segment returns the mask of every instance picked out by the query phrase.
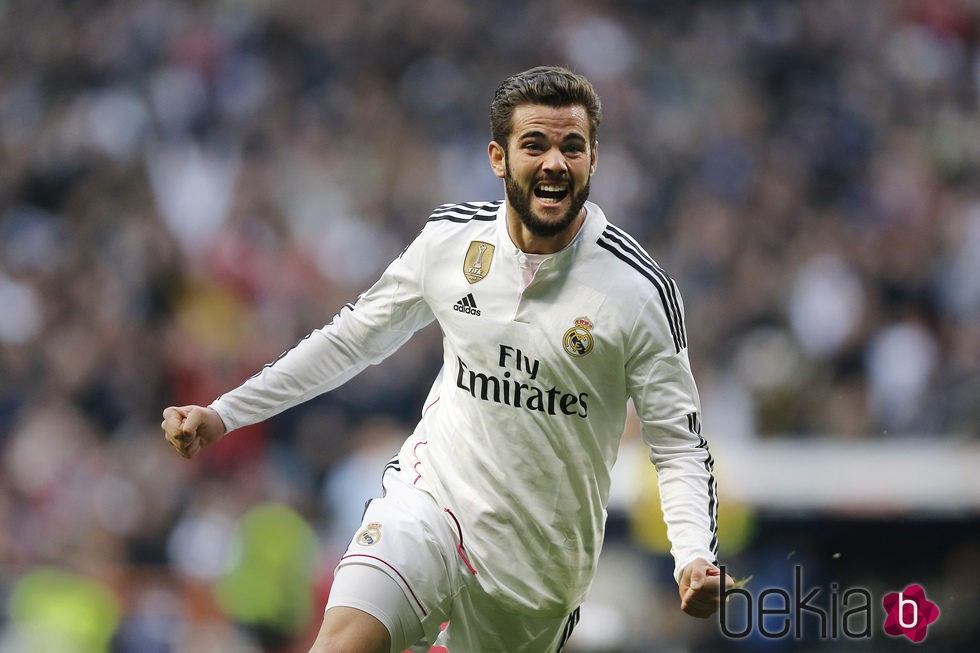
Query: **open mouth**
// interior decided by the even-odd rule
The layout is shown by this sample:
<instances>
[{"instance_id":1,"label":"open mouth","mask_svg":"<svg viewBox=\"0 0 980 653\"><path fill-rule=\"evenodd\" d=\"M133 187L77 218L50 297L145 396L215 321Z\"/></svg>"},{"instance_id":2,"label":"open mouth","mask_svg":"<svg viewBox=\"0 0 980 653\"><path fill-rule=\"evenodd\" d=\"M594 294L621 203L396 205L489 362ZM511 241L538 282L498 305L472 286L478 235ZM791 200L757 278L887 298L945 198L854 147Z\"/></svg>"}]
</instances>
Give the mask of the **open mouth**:
<instances>
[{"instance_id":1,"label":"open mouth","mask_svg":"<svg viewBox=\"0 0 980 653\"><path fill-rule=\"evenodd\" d=\"M535 197L546 203L559 203L568 195L569 191L567 184L544 183L535 187L533 193Z\"/></svg>"}]
</instances>

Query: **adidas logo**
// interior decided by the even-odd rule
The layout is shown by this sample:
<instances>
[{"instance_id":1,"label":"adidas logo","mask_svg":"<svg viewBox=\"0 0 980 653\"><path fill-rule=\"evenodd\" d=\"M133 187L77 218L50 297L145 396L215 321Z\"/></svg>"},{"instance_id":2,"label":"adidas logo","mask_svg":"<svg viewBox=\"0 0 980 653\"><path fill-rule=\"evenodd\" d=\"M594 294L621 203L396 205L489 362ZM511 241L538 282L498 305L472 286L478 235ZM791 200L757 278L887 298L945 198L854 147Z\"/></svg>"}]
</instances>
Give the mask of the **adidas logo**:
<instances>
[{"instance_id":1,"label":"adidas logo","mask_svg":"<svg viewBox=\"0 0 980 653\"><path fill-rule=\"evenodd\" d=\"M477 308L475 300L472 293L470 293L455 303L454 310L459 312L477 316L481 315L481 311Z\"/></svg>"}]
</instances>

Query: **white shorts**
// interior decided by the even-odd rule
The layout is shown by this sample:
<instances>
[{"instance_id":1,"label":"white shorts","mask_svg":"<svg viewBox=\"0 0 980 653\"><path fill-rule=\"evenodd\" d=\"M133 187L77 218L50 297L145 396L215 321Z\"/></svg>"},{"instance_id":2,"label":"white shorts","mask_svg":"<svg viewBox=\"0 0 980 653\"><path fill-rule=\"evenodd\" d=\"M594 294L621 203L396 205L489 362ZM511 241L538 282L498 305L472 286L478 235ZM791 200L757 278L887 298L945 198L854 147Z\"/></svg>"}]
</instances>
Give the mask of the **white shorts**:
<instances>
[{"instance_id":1,"label":"white shorts","mask_svg":"<svg viewBox=\"0 0 980 653\"><path fill-rule=\"evenodd\" d=\"M431 495L408 480L393 464L388 465L383 480L385 497L372 500L366 508L361 526L338 565L327 606L348 606L367 612L385 624L392 636L392 651L412 650L426 651L429 645L445 646L453 653L555 653L560 650L578 619L578 609L567 617L539 619L506 611L483 592L466 557L465 542L451 512L439 506ZM351 575L344 580L345 568L363 565L382 571L394 584L383 578L371 584L369 575L350 569ZM423 636L417 641L397 641L398 638L411 638L420 631ZM391 596L397 586L401 596ZM441 632L440 627L447 622L449 626Z\"/></svg>"}]
</instances>

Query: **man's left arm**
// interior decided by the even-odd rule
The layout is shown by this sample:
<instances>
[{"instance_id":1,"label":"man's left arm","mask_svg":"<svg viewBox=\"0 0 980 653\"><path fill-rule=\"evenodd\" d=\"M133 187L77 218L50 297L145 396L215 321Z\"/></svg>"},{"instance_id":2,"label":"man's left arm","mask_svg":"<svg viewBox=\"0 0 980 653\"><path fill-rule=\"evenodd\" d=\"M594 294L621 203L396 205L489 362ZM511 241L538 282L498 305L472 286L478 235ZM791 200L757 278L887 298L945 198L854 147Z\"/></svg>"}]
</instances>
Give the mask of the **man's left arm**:
<instances>
[{"instance_id":1,"label":"man's left arm","mask_svg":"<svg viewBox=\"0 0 980 653\"><path fill-rule=\"evenodd\" d=\"M650 449L650 458L657 471L662 511L675 564L674 578L678 582L682 610L694 616L707 617L717 609L720 589L720 571L717 566L717 487L713 473L713 460L706 440L701 434L700 402L685 350L669 355L653 355L632 370L632 397L642 428L643 439Z\"/></svg>"}]
</instances>

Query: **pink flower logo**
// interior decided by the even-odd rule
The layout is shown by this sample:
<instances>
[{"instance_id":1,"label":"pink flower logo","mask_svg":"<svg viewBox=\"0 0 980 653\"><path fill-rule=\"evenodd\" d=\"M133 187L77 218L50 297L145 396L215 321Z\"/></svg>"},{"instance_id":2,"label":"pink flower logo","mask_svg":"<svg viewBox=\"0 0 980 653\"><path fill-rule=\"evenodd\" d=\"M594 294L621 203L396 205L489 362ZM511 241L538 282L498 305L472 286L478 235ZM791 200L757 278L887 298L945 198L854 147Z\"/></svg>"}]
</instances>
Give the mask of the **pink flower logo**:
<instances>
[{"instance_id":1,"label":"pink flower logo","mask_svg":"<svg viewBox=\"0 0 980 653\"><path fill-rule=\"evenodd\" d=\"M940 610L937 604L927 599L923 588L917 584L911 584L901 592L893 592L886 595L883 599L883 605L887 615L884 626L885 632L889 635L895 637L903 635L914 643L919 643L925 639L928 626L938 619Z\"/></svg>"}]
</instances>

